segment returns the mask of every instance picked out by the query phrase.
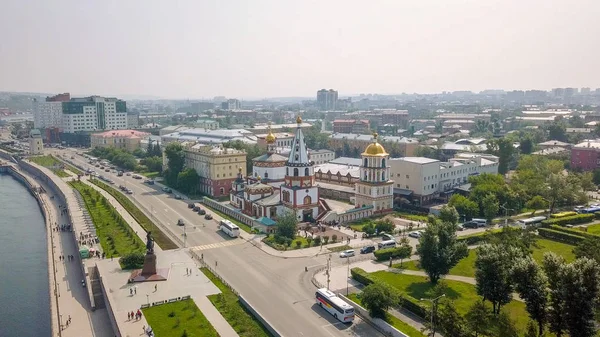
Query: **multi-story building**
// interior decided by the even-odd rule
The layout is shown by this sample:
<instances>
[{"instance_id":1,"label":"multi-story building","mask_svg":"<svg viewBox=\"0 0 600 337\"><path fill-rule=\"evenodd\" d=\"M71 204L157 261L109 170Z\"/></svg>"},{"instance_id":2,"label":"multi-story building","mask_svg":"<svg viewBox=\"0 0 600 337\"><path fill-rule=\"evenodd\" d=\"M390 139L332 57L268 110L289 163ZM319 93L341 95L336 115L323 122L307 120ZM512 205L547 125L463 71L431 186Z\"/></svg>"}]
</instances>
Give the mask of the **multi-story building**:
<instances>
[{"instance_id":1,"label":"multi-story building","mask_svg":"<svg viewBox=\"0 0 600 337\"><path fill-rule=\"evenodd\" d=\"M183 142L185 141L203 144L221 144L230 141L238 140L249 143L256 143L256 137L250 132L244 129L226 129L228 130L221 129L213 130L201 128L186 129L180 128L175 132L161 135L161 143L166 145L167 144L174 141ZM163 133L161 129L161 134Z\"/></svg>"},{"instance_id":2,"label":"multi-story building","mask_svg":"<svg viewBox=\"0 0 600 337\"><path fill-rule=\"evenodd\" d=\"M581 169L585 171L592 171L600 167L600 139L596 139L594 140L587 140L572 147L571 152L571 169Z\"/></svg>"},{"instance_id":3,"label":"multi-story building","mask_svg":"<svg viewBox=\"0 0 600 337\"><path fill-rule=\"evenodd\" d=\"M322 111L326 111L335 110L337 105L338 97L338 92L332 89L326 90L327 89L322 89L317 92L317 105L318 109Z\"/></svg>"},{"instance_id":4,"label":"multi-story building","mask_svg":"<svg viewBox=\"0 0 600 337\"><path fill-rule=\"evenodd\" d=\"M235 99L229 99L226 101L221 103L221 108L224 110L238 110L242 108L241 102L239 100Z\"/></svg>"},{"instance_id":5,"label":"multi-story building","mask_svg":"<svg viewBox=\"0 0 600 337\"><path fill-rule=\"evenodd\" d=\"M195 123L194 121L194 126L198 128L202 128L206 129L215 130L219 128L219 122L215 120L209 119L198 119Z\"/></svg>"},{"instance_id":6,"label":"multi-story building","mask_svg":"<svg viewBox=\"0 0 600 337\"><path fill-rule=\"evenodd\" d=\"M337 152L341 152L343 156L358 156L364 148L372 142L372 136L368 135L341 133L333 133L328 142L330 149ZM378 140L380 144L384 146L391 155L396 157L403 156L412 156L417 148L419 143L417 139L394 136L379 136ZM344 151L349 151L352 153L344 153Z\"/></svg>"},{"instance_id":7,"label":"multi-story building","mask_svg":"<svg viewBox=\"0 0 600 337\"><path fill-rule=\"evenodd\" d=\"M201 113L207 110L211 110L215 108L215 103L213 102L193 102L195 103L191 103L191 112L194 113Z\"/></svg>"},{"instance_id":8,"label":"multi-story building","mask_svg":"<svg viewBox=\"0 0 600 337\"><path fill-rule=\"evenodd\" d=\"M489 122L491 119L491 115L489 114L476 114L454 113L444 113L435 117L436 120L446 121L449 120L475 120L473 121L481 120Z\"/></svg>"},{"instance_id":9,"label":"multi-story building","mask_svg":"<svg viewBox=\"0 0 600 337\"><path fill-rule=\"evenodd\" d=\"M33 129L30 131L29 140L29 145L30 149L29 153L32 155L38 155L43 153L43 142L41 134L39 130L37 129Z\"/></svg>"},{"instance_id":10,"label":"multi-story building","mask_svg":"<svg viewBox=\"0 0 600 337\"><path fill-rule=\"evenodd\" d=\"M332 122L333 132L336 133L345 133L366 134L370 134L370 125L369 120L351 119L337 119Z\"/></svg>"},{"instance_id":11,"label":"multi-story building","mask_svg":"<svg viewBox=\"0 0 600 337\"><path fill-rule=\"evenodd\" d=\"M427 205L437 199L444 200L450 195L456 187L467 183L469 176L485 173L497 174L498 170L498 158L494 156L468 153L458 155L447 162L443 162L425 157L407 157L390 159L391 175L394 182L394 192L398 197L406 199L417 205Z\"/></svg>"},{"instance_id":12,"label":"multi-story building","mask_svg":"<svg viewBox=\"0 0 600 337\"><path fill-rule=\"evenodd\" d=\"M125 101L115 98L108 98L97 96L91 96L83 98L73 98L67 102L62 102L62 127L64 132L71 133L85 131L112 130L123 129L127 129L127 109Z\"/></svg>"},{"instance_id":13,"label":"multi-story building","mask_svg":"<svg viewBox=\"0 0 600 337\"><path fill-rule=\"evenodd\" d=\"M184 144L185 162L186 167L194 169L200 177L200 184L199 189L201 193L218 198L229 195L232 186L232 182L235 181L238 171L245 175L246 173L246 152L230 148L224 148L221 146L214 146L198 144Z\"/></svg>"},{"instance_id":14,"label":"multi-story building","mask_svg":"<svg viewBox=\"0 0 600 337\"><path fill-rule=\"evenodd\" d=\"M149 133L132 130L115 130L113 131L107 131L100 133L91 134L90 139L92 148L101 147L99 148L112 147L132 152L140 148L142 140L149 137Z\"/></svg>"},{"instance_id":15,"label":"multi-story building","mask_svg":"<svg viewBox=\"0 0 600 337\"><path fill-rule=\"evenodd\" d=\"M139 126L139 112L135 111L128 111L127 114L127 127L130 128L135 128Z\"/></svg>"},{"instance_id":16,"label":"multi-story building","mask_svg":"<svg viewBox=\"0 0 600 337\"><path fill-rule=\"evenodd\" d=\"M290 132L289 133L285 132L276 133L260 134L256 135L257 141L258 146L262 149L267 149L268 143L267 139L269 138L269 134L273 134L275 138L275 148L287 148L291 147L294 138L294 134Z\"/></svg>"},{"instance_id":17,"label":"multi-story building","mask_svg":"<svg viewBox=\"0 0 600 337\"><path fill-rule=\"evenodd\" d=\"M50 97L46 97L45 101L41 102L34 98L34 127L39 129L50 128L62 128L62 103L70 100L70 93L63 93Z\"/></svg>"},{"instance_id":18,"label":"multi-story building","mask_svg":"<svg viewBox=\"0 0 600 337\"><path fill-rule=\"evenodd\" d=\"M335 159L335 152L330 150L325 149L315 150L309 150L310 159L315 163L313 164L318 165L326 163L334 159Z\"/></svg>"}]
</instances>

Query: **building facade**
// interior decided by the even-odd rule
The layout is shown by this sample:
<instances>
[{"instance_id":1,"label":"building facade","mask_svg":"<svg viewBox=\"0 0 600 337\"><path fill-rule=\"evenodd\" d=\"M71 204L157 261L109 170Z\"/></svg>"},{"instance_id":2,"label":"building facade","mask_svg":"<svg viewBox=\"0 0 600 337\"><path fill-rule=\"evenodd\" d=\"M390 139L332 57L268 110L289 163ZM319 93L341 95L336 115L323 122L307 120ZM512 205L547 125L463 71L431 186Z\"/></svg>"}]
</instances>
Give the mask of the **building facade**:
<instances>
[{"instance_id":1,"label":"building facade","mask_svg":"<svg viewBox=\"0 0 600 337\"><path fill-rule=\"evenodd\" d=\"M277 138L270 130L265 138L267 153L258 157L253 159L253 167L252 178L263 182L263 183L271 185L278 188L284 181L286 171L285 166L286 166L287 158L280 154L276 153L277 143Z\"/></svg>"},{"instance_id":2,"label":"building facade","mask_svg":"<svg viewBox=\"0 0 600 337\"><path fill-rule=\"evenodd\" d=\"M345 120L347 119L337 119L332 122L333 132L336 133L347 133L362 134L366 134L370 133L370 125L369 120L351 119Z\"/></svg>"},{"instance_id":3,"label":"building facade","mask_svg":"<svg viewBox=\"0 0 600 337\"><path fill-rule=\"evenodd\" d=\"M149 133L132 130L116 130L112 131L91 134L90 139L92 148L100 147L101 148L111 147L121 149L132 152L140 148L142 140L147 138L151 135Z\"/></svg>"},{"instance_id":4,"label":"building facade","mask_svg":"<svg viewBox=\"0 0 600 337\"><path fill-rule=\"evenodd\" d=\"M592 171L600 167L600 138L595 140L588 140L578 144L574 146L571 150L571 168L576 169L580 169L586 171Z\"/></svg>"},{"instance_id":5,"label":"building facade","mask_svg":"<svg viewBox=\"0 0 600 337\"><path fill-rule=\"evenodd\" d=\"M226 101L221 103L221 108L224 110L238 110L242 108L241 102L239 100L235 99L229 99Z\"/></svg>"},{"instance_id":6,"label":"building facade","mask_svg":"<svg viewBox=\"0 0 600 337\"><path fill-rule=\"evenodd\" d=\"M342 133L333 133L327 142L331 150L333 150L337 153L341 153L341 156L345 156L358 157L363 149L367 147L372 141L372 136L369 135ZM414 152L417 148L419 143L417 139L397 136L378 136L378 143L385 147L392 157L414 156ZM345 153L345 151L349 151L352 153Z\"/></svg>"},{"instance_id":7,"label":"building facade","mask_svg":"<svg viewBox=\"0 0 600 337\"><path fill-rule=\"evenodd\" d=\"M242 174L246 174L246 152L230 148L224 148L221 146L214 146L198 144L186 144L184 150L186 167L194 169L200 177L200 184L199 189L201 193L217 198L228 196L232 188L232 184L235 180L240 169L242 170Z\"/></svg>"},{"instance_id":8,"label":"building facade","mask_svg":"<svg viewBox=\"0 0 600 337\"><path fill-rule=\"evenodd\" d=\"M63 102L68 102L70 99L70 93L63 93L65 94L60 94L50 97L46 97L45 101L39 101L34 98L34 127L39 129L52 128L57 128L62 129L62 106Z\"/></svg>"},{"instance_id":9,"label":"building facade","mask_svg":"<svg viewBox=\"0 0 600 337\"><path fill-rule=\"evenodd\" d=\"M373 143L369 145L361 155L362 161L360 168L360 180L356 183L355 190L355 208L361 208L372 207L373 214L378 214L391 212L393 208L393 182L390 178L390 166L388 165L389 155L383 146L377 142L378 135L374 133Z\"/></svg>"},{"instance_id":10,"label":"building facade","mask_svg":"<svg viewBox=\"0 0 600 337\"><path fill-rule=\"evenodd\" d=\"M32 155L38 155L43 154L43 142L41 134L39 130L37 129L32 129L30 132L29 139L29 143L30 149L29 153Z\"/></svg>"},{"instance_id":11,"label":"building facade","mask_svg":"<svg viewBox=\"0 0 600 337\"><path fill-rule=\"evenodd\" d=\"M326 90L327 89L322 89L317 92L317 106L319 110L324 111L328 111L335 110L337 105L338 96L338 92L332 89Z\"/></svg>"},{"instance_id":12,"label":"building facade","mask_svg":"<svg viewBox=\"0 0 600 337\"><path fill-rule=\"evenodd\" d=\"M114 98L108 98L97 96L91 96L83 98L74 98L68 101L62 103L62 127L64 132L71 133L86 131L113 130L127 129L127 109L125 101Z\"/></svg>"}]
</instances>

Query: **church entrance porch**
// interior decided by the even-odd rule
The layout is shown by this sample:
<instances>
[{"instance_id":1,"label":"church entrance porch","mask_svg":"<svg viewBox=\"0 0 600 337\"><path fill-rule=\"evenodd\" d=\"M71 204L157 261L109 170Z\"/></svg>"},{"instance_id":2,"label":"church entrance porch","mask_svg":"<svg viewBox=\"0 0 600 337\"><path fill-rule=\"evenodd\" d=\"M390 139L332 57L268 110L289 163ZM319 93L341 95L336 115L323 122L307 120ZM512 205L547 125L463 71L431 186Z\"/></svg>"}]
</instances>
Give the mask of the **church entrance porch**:
<instances>
[{"instance_id":1,"label":"church entrance porch","mask_svg":"<svg viewBox=\"0 0 600 337\"><path fill-rule=\"evenodd\" d=\"M312 216L313 210L311 209L306 209L302 211L302 222L314 222L314 221L313 214Z\"/></svg>"}]
</instances>

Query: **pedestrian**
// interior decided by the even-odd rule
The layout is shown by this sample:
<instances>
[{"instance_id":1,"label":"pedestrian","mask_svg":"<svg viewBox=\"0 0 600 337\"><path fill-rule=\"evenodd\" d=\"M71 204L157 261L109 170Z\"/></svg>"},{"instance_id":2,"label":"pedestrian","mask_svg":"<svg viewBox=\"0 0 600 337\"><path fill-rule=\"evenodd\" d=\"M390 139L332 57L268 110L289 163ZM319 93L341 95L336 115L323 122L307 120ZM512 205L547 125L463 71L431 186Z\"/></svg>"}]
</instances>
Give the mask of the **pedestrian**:
<instances>
[{"instance_id":1,"label":"pedestrian","mask_svg":"<svg viewBox=\"0 0 600 337\"><path fill-rule=\"evenodd\" d=\"M143 333L146 333L146 328L144 324L143 329Z\"/></svg>"},{"instance_id":2,"label":"pedestrian","mask_svg":"<svg viewBox=\"0 0 600 337\"><path fill-rule=\"evenodd\" d=\"M155 290L154 290L156 293L157 289L157 285L155 283Z\"/></svg>"},{"instance_id":3,"label":"pedestrian","mask_svg":"<svg viewBox=\"0 0 600 337\"><path fill-rule=\"evenodd\" d=\"M137 294L137 286L134 286L134 294Z\"/></svg>"},{"instance_id":4,"label":"pedestrian","mask_svg":"<svg viewBox=\"0 0 600 337\"><path fill-rule=\"evenodd\" d=\"M134 317L134 313L135 312L131 311L131 316L132 320Z\"/></svg>"},{"instance_id":5,"label":"pedestrian","mask_svg":"<svg viewBox=\"0 0 600 337\"><path fill-rule=\"evenodd\" d=\"M128 322L131 318L130 313L129 312L127 313L128 317Z\"/></svg>"},{"instance_id":6,"label":"pedestrian","mask_svg":"<svg viewBox=\"0 0 600 337\"><path fill-rule=\"evenodd\" d=\"M133 289L131 287L130 289L130 295L134 294L133 293Z\"/></svg>"},{"instance_id":7,"label":"pedestrian","mask_svg":"<svg viewBox=\"0 0 600 337\"><path fill-rule=\"evenodd\" d=\"M68 319L69 325L71 321L71 316L69 314Z\"/></svg>"}]
</instances>

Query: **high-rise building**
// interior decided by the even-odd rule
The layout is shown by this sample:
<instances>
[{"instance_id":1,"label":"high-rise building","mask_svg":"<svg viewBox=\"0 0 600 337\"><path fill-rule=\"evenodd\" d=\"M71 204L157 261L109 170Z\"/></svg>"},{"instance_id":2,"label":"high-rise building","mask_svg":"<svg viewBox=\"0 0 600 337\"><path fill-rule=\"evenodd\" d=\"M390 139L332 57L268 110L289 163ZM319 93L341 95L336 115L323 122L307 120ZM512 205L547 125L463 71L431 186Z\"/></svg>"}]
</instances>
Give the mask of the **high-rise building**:
<instances>
[{"instance_id":1,"label":"high-rise building","mask_svg":"<svg viewBox=\"0 0 600 337\"><path fill-rule=\"evenodd\" d=\"M115 98L108 98L97 96L91 96L83 98L74 98L67 102L62 102L62 127L64 132L71 133L85 131L127 129L127 110L125 101Z\"/></svg>"},{"instance_id":2,"label":"high-rise building","mask_svg":"<svg viewBox=\"0 0 600 337\"><path fill-rule=\"evenodd\" d=\"M326 90L327 89L322 89L317 92L317 106L319 110L324 111L328 111L335 110L337 105L338 97L338 92L332 89Z\"/></svg>"},{"instance_id":3,"label":"high-rise building","mask_svg":"<svg viewBox=\"0 0 600 337\"><path fill-rule=\"evenodd\" d=\"M224 110L240 110L241 108L241 103L239 100L235 99L229 99L226 101L221 103L221 108Z\"/></svg>"},{"instance_id":4,"label":"high-rise building","mask_svg":"<svg viewBox=\"0 0 600 337\"><path fill-rule=\"evenodd\" d=\"M63 93L50 97L46 97L45 101L39 101L34 98L34 127L39 129L50 128L62 128L62 103L70 100L70 93Z\"/></svg>"}]
</instances>

